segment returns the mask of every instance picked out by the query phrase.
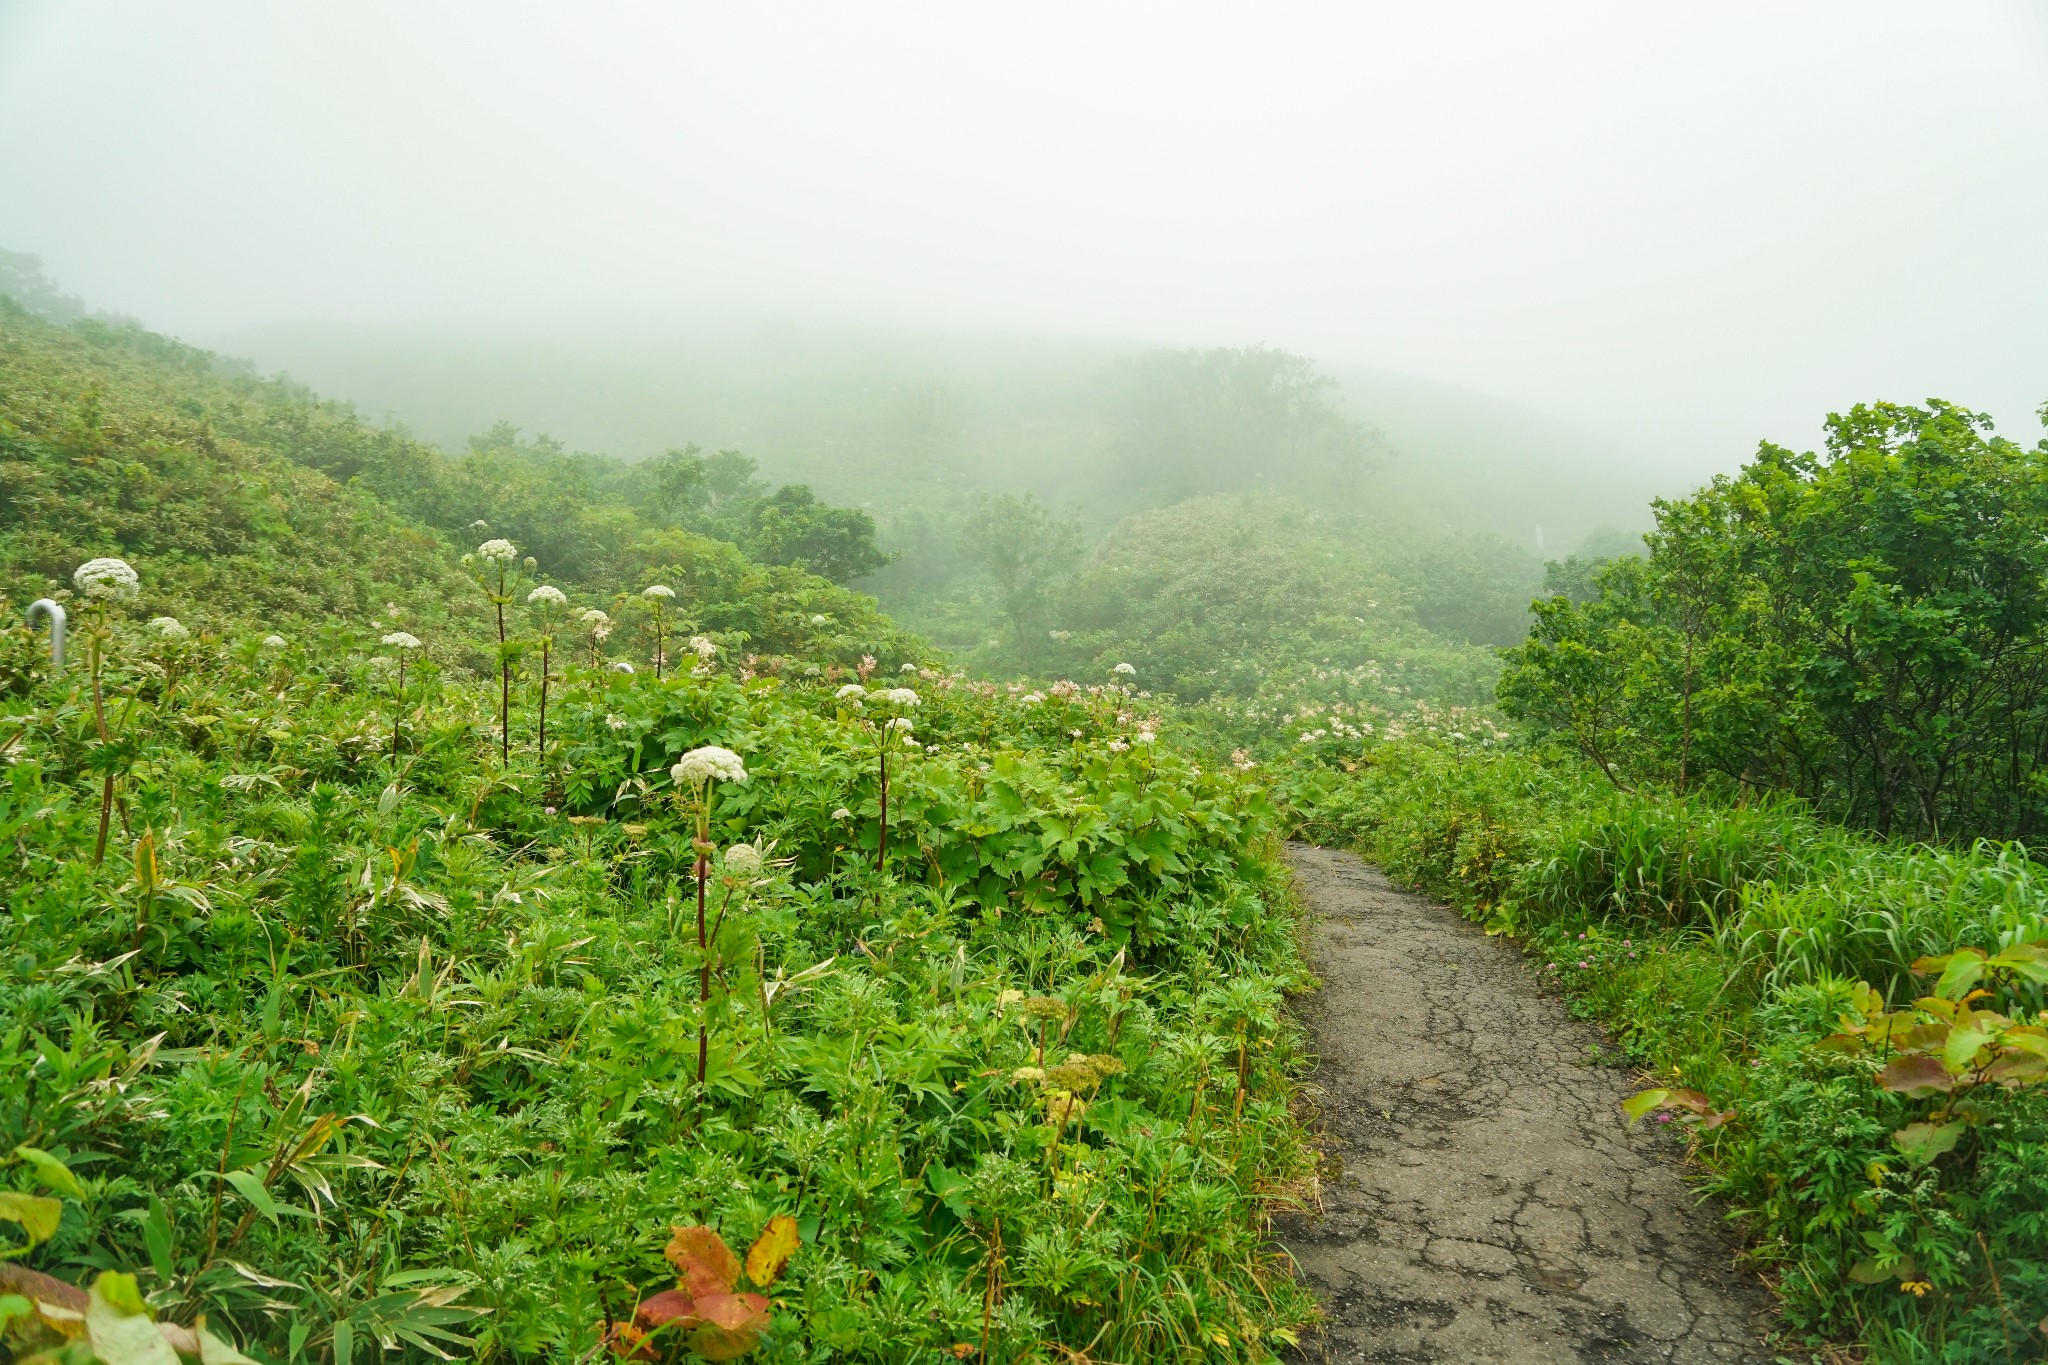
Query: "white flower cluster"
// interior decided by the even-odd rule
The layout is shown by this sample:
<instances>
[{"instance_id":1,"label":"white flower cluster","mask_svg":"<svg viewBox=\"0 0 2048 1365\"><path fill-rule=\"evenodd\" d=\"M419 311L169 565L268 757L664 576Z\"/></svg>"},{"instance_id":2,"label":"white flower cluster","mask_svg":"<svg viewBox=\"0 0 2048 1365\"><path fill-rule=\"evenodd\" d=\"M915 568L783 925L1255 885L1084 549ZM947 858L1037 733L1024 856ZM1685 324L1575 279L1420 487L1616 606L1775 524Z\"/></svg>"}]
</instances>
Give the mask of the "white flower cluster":
<instances>
[{"instance_id":1,"label":"white flower cluster","mask_svg":"<svg viewBox=\"0 0 2048 1365\"><path fill-rule=\"evenodd\" d=\"M87 599L123 602L134 600L139 594L139 577L133 568L119 558L94 558L74 570L73 581L76 588Z\"/></svg>"},{"instance_id":2,"label":"white flower cluster","mask_svg":"<svg viewBox=\"0 0 2048 1365\"><path fill-rule=\"evenodd\" d=\"M421 643L417 637L405 631L393 631L383 635L380 642L386 645L407 650L416 650L421 648Z\"/></svg>"},{"instance_id":3,"label":"white flower cluster","mask_svg":"<svg viewBox=\"0 0 2048 1365\"><path fill-rule=\"evenodd\" d=\"M761 872L764 862L761 849L753 843L743 843L730 846L724 850L723 861L725 872L735 876L755 876Z\"/></svg>"},{"instance_id":4,"label":"white flower cluster","mask_svg":"<svg viewBox=\"0 0 2048 1365\"><path fill-rule=\"evenodd\" d=\"M866 690L860 683L849 683L838 688L835 694L836 698L845 701L853 701L855 705L862 705L866 696Z\"/></svg>"},{"instance_id":5,"label":"white flower cluster","mask_svg":"<svg viewBox=\"0 0 2048 1365\"><path fill-rule=\"evenodd\" d=\"M653 584L642 590L641 595L645 599L665 600L675 598L673 589L663 584Z\"/></svg>"},{"instance_id":6,"label":"white flower cluster","mask_svg":"<svg viewBox=\"0 0 2048 1365\"><path fill-rule=\"evenodd\" d=\"M152 619L149 623L149 628L153 634L167 641L180 641L189 639L190 633L176 618L165 616Z\"/></svg>"},{"instance_id":7,"label":"white flower cluster","mask_svg":"<svg viewBox=\"0 0 2048 1365\"><path fill-rule=\"evenodd\" d=\"M507 563L515 561L519 556L513 543L505 539L491 539L480 545L476 553L479 558L488 562Z\"/></svg>"},{"instance_id":8,"label":"white flower cluster","mask_svg":"<svg viewBox=\"0 0 2048 1365\"><path fill-rule=\"evenodd\" d=\"M541 585L534 588L527 596L527 602L532 605L540 605L550 607L566 606L567 598L559 589L549 585Z\"/></svg>"},{"instance_id":9,"label":"white flower cluster","mask_svg":"<svg viewBox=\"0 0 2048 1365\"><path fill-rule=\"evenodd\" d=\"M1020 705L1033 706L1041 704L1045 701L1044 694L1034 691L1025 694L1019 698Z\"/></svg>"},{"instance_id":10,"label":"white flower cluster","mask_svg":"<svg viewBox=\"0 0 2048 1365\"><path fill-rule=\"evenodd\" d=\"M1126 662L1120 662L1113 667L1113 673L1119 676L1134 676L1136 672L1135 667Z\"/></svg>"},{"instance_id":11,"label":"white flower cluster","mask_svg":"<svg viewBox=\"0 0 2048 1365\"><path fill-rule=\"evenodd\" d=\"M703 635L692 635L688 641L688 647L701 660L708 661L717 655L719 648L715 642Z\"/></svg>"},{"instance_id":12,"label":"white flower cluster","mask_svg":"<svg viewBox=\"0 0 2048 1365\"><path fill-rule=\"evenodd\" d=\"M900 666L899 672L905 674L912 674L918 671L917 665L913 663L907 662Z\"/></svg>"},{"instance_id":13,"label":"white flower cluster","mask_svg":"<svg viewBox=\"0 0 2048 1365\"><path fill-rule=\"evenodd\" d=\"M914 690L907 688L882 689L872 694L875 698L892 705L907 707L916 707L919 703L919 696Z\"/></svg>"},{"instance_id":14,"label":"white flower cluster","mask_svg":"<svg viewBox=\"0 0 2048 1365\"><path fill-rule=\"evenodd\" d=\"M813 614L810 618L810 624L813 626L822 626L828 624L828 617L822 614Z\"/></svg>"},{"instance_id":15,"label":"white flower cluster","mask_svg":"<svg viewBox=\"0 0 2048 1365\"><path fill-rule=\"evenodd\" d=\"M742 759L731 750L717 746L704 746L688 751L671 769L671 777L678 786L701 786L713 780L744 784L749 780Z\"/></svg>"},{"instance_id":16,"label":"white flower cluster","mask_svg":"<svg viewBox=\"0 0 2048 1365\"><path fill-rule=\"evenodd\" d=\"M914 723L910 718L898 716L888 721L886 729L908 733L914 729Z\"/></svg>"},{"instance_id":17,"label":"white flower cluster","mask_svg":"<svg viewBox=\"0 0 2048 1365\"><path fill-rule=\"evenodd\" d=\"M264 636L260 643L261 647L268 650L277 650L287 647L287 641L282 637L275 634Z\"/></svg>"}]
</instances>

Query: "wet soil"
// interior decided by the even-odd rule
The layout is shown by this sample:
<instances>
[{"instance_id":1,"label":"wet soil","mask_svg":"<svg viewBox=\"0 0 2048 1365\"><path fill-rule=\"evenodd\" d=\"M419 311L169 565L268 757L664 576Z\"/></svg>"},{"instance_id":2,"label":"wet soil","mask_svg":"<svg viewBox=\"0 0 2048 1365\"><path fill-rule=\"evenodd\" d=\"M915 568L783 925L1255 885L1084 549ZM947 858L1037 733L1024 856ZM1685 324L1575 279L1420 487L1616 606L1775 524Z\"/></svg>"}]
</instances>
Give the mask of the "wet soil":
<instances>
[{"instance_id":1,"label":"wet soil","mask_svg":"<svg viewBox=\"0 0 2048 1365\"><path fill-rule=\"evenodd\" d=\"M1351 854L1295 844L1289 855L1312 920L1312 960L1324 986L1298 1003L1321 1058L1312 1082L1327 1152L1322 1218L1289 1219L1280 1236L1326 1308L1327 1323L1295 1356L1301 1362L1513 1362L1518 1365L1606 1362L1770 1362L1760 1337L1769 1305L1761 1285L1736 1269L1718 1209L1690 1193L1679 1174L1680 1146L1666 1131L1626 1127L1617 1105L1636 1088L1597 1028L1569 1018L1557 999L1543 995L1521 953L1436 903L1402 891Z\"/></svg>"}]
</instances>

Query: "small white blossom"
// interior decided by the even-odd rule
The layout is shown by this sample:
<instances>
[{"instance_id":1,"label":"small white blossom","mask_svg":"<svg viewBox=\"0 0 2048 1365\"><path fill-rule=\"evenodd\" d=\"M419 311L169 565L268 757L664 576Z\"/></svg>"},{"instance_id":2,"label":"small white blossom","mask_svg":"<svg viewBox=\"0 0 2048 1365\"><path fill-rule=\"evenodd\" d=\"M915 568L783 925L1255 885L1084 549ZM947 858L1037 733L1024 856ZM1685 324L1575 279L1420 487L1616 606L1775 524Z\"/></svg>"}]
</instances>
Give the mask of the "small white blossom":
<instances>
[{"instance_id":1,"label":"small white blossom","mask_svg":"<svg viewBox=\"0 0 2048 1365\"><path fill-rule=\"evenodd\" d=\"M830 818L834 820L844 820L852 818L852 813L847 807L840 807L833 811Z\"/></svg>"},{"instance_id":2,"label":"small white blossom","mask_svg":"<svg viewBox=\"0 0 2048 1365\"><path fill-rule=\"evenodd\" d=\"M913 663L907 662L899 667L899 672L907 674L917 672L917 665Z\"/></svg>"},{"instance_id":3,"label":"small white blossom","mask_svg":"<svg viewBox=\"0 0 2048 1365\"><path fill-rule=\"evenodd\" d=\"M152 619L148 624L152 633L168 641L188 640L190 633L176 618L164 616Z\"/></svg>"},{"instance_id":4,"label":"small white blossom","mask_svg":"<svg viewBox=\"0 0 2048 1365\"><path fill-rule=\"evenodd\" d=\"M1127 662L1120 662L1114 666L1112 671L1119 676L1134 676L1137 670Z\"/></svg>"},{"instance_id":5,"label":"small white blossom","mask_svg":"<svg viewBox=\"0 0 2048 1365\"><path fill-rule=\"evenodd\" d=\"M133 568L119 558L95 558L80 566L74 571L73 580L76 589L88 599L115 601L133 601L139 594L139 577Z\"/></svg>"},{"instance_id":6,"label":"small white blossom","mask_svg":"<svg viewBox=\"0 0 2048 1365\"><path fill-rule=\"evenodd\" d=\"M917 740L906 737L902 742L905 748L911 750L919 750L923 747Z\"/></svg>"},{"instance_id":7,"label":"small white blossom","mask_svg":"<svg viewBox=\"0 0 2048 1365\"><path fill-rule=\"evenodd\" d=\"M731 750L717 746L703 746L686 753L671 769L671 777L678 786L699 786L711 781L725 781L743 785L749 780L742 759Z\"/></svg>"},{"instance_id":8,"label":"small white blossom","mask_svg":"<svg viewBox=\"0 0 2048 1365\"><path fill-rule=\"evenodd\" d=\"M631 674L635 671L631 663L622 660L612 662L608 667L611 672L622 674Z\"/></svg>"},{"instance_id":9,"label":"small white blossom","mask_svg":"<svg viewBox=\"0 0 2048 1365\"><path fill-rule=\"evenodd\" d=\"M519 557L516 548L508 539L491 539L481 544L476 552L478 558L489 562L502 563L511 563Z\"/></svg>"},{"instance_id":10,"label":"small white blossom","mask_svg":"<svg viewBox=\"0 0 2048 1365\"><path fill-rule=\"evenodd\" d=\"M616 732L627 728L628 722L622 717L616 714L607 714L604 721L608 727Z\"/></svg>"},{"instance_id":11,"label":"small white blossom","mask_svg":"<svg viewBox=\"0 0 2048 1365\"><path fill-rule=\"evenodd\" d=\"M550 585L541 585L534 588L527 596L527 602L532 605L566 606L566 596L557 588Z\"/></svg>"},{"instance_id":12,"label":"small white blossom","mask_svg":"<svg viewBox=\"0 0 2048 1365\"><path fill-rule=\"evenodd\" d=\"M1046 700L1043 694L1033 691L1019 698L1019 704L1030 706L1041 704Z\"/></svg>"},{"instance_id":13,"label":"small white blossom","mask_svg":"<svg viewBox=\"0 0 2048 1365\"><path fill-rule=\"evenodd\" d=\"M896 717L888 721L886 728L897 731L908 732L914 729L914 723L907 717Z\"/></svg>"},{"instance_id":14,"label":"small white blossom","mask_svg":"<svg viewBox=\"0 0 2048 1365\"><path fill-rule=\"evenodd\" d=\"M919 703L919 696L914 690L907 688L883 689L873 695L889 704L907 707L916 707Z\"/></svg>"},{"instance_id":15,"label":"small white blossom","mask_svg":"<svg viewBox=\"0 0 2048 1365\"><path fill-rule=\"evenodd\" d=\"M401 649L416 650L421 647L421 642L412 634L402 631L393 631L382 636L381 643Z\"/></svg>"},{"instance_id":16,"label":"small white blossom","mask_svg":"<svg viewBox=\"0 0 2048 1365\"><path fill-rule=\"evenodd\" d=\"M853 700L858 704L866 697L866 689L859 683L849 683L838 688L834 696L841 700Z\"/></svg>"},{"instance_id":17,"label":"small white blossom","mask_svg":"<svg viewBox=\"0 0 2048 1365\"><path fill-rule=\"evenodd\" d=\"M473 521L470 525L469 529L477 531L481 531L488 530L488 523L481 519Z\"/></svg>"},{"instance_id":18,"label":"small white blossom","mask_svg":"<svg viewBox=\"0 0 2048 1365\"><path fill-rule=\"evenodd\" d=\"M262 648L272 650L285 648L287 643L282 636L271 634L263 638L260 643Z\"/></svg>"},{"instance_id":19,"label":"small white blossom","mask_svg":"<svg viewBox=\"0 0 2048 1365\"><path fill-rule=\"evenodd\" d=\"M671 599L675 597L673 589L663 584L653 584L642 590L641 597L649 599Z\"/></svg>"},{"instance_id":20,"label":"small white blossom","mask_svg":"<svg viewBox=\"0 0 2048 1365\"><path fill-rule=\"evenodd\" d=\"M1128 743L1121 739L1115 739L1109 742L1108 747L1110 751L1119 753L1127 751L1130 747Z\"/></svg>"},{"instance_id":21,"label":"small white blossom","mask_svg":"<svg viewBox=\"0 0 2048 1365\"><path fill-rule=\"evenodd\" d=\"M725 871L736 876L753 876L759 874L763 866L762 852L755 844L743 843L730 846L724 850L723 862Z\"/></svg>"},{"instance_id":22,"label":"small white blossom","mask_svg":"<svg viewBox=\"0 0 2048 1365\"><path fill-rule=\"evenodd\" d=\"M707 637L700 635L692 635L688 641L688 647L696 654L699 659L708 661L718 653L718 645Z\"/></svg>"},{"instance_id":23,"label":"small white blossom","mask_svg":"<svg viewBox=\"0 0 2048 1365\"><path fill-rule=\"evenodd\" d=\"M810 618L810 624L814 626L822 626L828 624L828 617L822 614L813 614Z\"/></svg>"}]
</instances>

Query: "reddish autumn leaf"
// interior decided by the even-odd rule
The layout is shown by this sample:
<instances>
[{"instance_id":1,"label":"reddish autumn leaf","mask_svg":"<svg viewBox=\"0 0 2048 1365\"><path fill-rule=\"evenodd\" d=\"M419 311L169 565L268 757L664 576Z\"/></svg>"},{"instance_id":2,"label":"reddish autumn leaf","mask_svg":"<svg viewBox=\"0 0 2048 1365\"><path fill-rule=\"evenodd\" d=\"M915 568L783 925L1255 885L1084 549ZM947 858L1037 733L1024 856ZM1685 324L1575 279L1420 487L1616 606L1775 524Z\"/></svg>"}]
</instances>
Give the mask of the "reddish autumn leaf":
<instances>
[{"instance_id":1,"label":"reddish autumn leaf","mask_svg":"<svg viewBox=\"0 0 2048 1365\"><path fill-rule=\"evenodd\" d=\"M605 1344L615 1355L628 1360L652 1362L659 1360L659 1356L650 1343L646 1342L646 1334L628 1322L613 1323L604 1338Z\"/></svg>"},{"instance_id":2,"label":"reddish autumn leaf","mask_svg":"<svg viewBox=\"0 0 2048 1365\"><path fill-rule=\"evenodd\" d=\"M1939 1058L1926 1055L1904 1055L1895 1058L1880 1070L1876 1079L1881 1088L1899 1092L1928 1091L1947 1092L1954 1088L1954 1080Z\"/></svg>"},{"instance_id":3,"label":"reddish autumn leaf","mask_svg":"<svg viewBox=\"0 0 2048 1365\"><path fill-rule=\"evenodd\" d=\"M769 1301L760 1295L748 1293L703 1296L696 1301L696 1313L706 1321L729 1332L760 1328L766 1325L768 1319Z\"/></svg>"},{"instance_id":4,"label":"reddish autumn leaf","mask_svg":"<svg viewBox=\"0 0 2048 1365\"><path fill-rule=\"evenodd\" d=\"M715 1231L706 1226L672 1228L673 1238L663 1254L679 1272L682 1280L681 1287L697 1298L712 1294L730 1294L740 1271L740 1262Z\"/></svg>"},{"instance_id":5,"label":"reddish autumn leaf","mask_svg":"<svg viewBox=\"0 0 2048 1365\"><path fill-rule=\"evenodd\" d=\"M635 1314L635 1322L639 1326L650 1330L675 1324L687 1327L698 1325L705 1317L691 1296L678 1288L655 1294L641 1301Z\"/></svg>"}]
</instances>

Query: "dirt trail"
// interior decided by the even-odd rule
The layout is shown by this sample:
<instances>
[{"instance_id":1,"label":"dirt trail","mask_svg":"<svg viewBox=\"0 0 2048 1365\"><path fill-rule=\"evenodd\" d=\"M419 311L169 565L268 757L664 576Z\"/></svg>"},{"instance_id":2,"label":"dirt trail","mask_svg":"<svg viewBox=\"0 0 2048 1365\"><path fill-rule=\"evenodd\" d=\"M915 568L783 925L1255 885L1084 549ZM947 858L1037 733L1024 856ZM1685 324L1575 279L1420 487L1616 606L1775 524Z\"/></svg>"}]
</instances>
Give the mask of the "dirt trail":
<instances>
[{"instance_id":1,"label":"dirt trail","mask_svg":"<svg viewBox=\"0 0 2048 1365\"><path fill-rule=\"evenodd\" d=\"M1521 955L1440 905L1397 889L1349 853L1296 845L1289 852L1313 920L1313 961L1326 986L1301 1004L1319 1043L1318 1086L1332 1168L1325 1185L1326 1217L1284 1226L1281 1235L1329 1314L1322 1338L1305 1342L1298 1359L1311 1362L1512 1362L1516 1365L1599 1362L1769 1362L1755 1329L1766 1300L1758 1284L1736 1272L1714 1208L1698 1206L1674 1166L1679 1149L1667 1133L1625 1128L1616 1105L1632 1090L1627 1072L1593 1062L1603 1037L1540 993Z\"/></svg>"}]
</instances>

